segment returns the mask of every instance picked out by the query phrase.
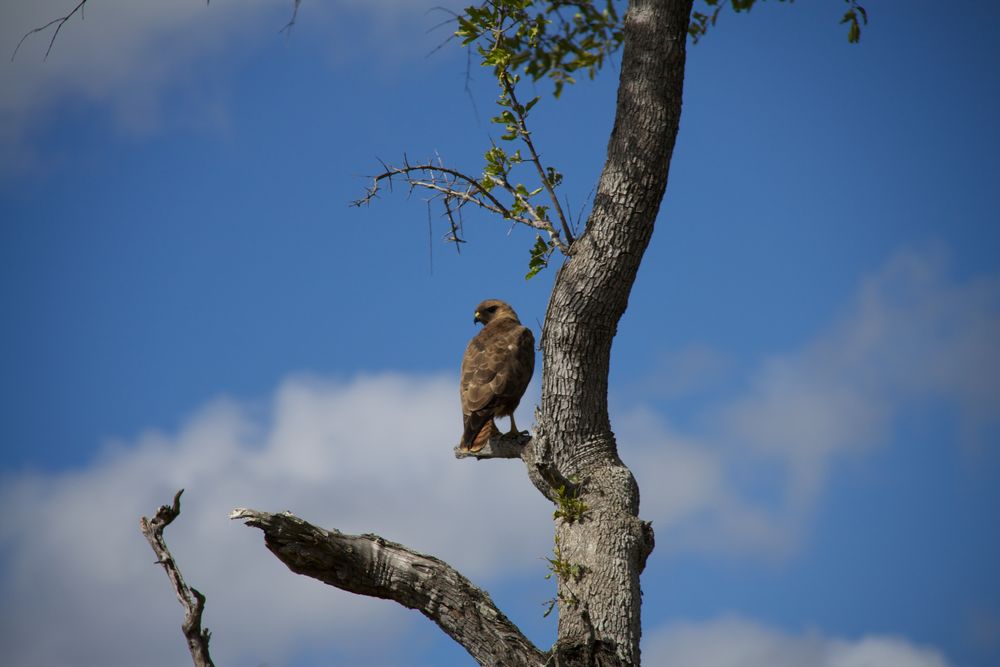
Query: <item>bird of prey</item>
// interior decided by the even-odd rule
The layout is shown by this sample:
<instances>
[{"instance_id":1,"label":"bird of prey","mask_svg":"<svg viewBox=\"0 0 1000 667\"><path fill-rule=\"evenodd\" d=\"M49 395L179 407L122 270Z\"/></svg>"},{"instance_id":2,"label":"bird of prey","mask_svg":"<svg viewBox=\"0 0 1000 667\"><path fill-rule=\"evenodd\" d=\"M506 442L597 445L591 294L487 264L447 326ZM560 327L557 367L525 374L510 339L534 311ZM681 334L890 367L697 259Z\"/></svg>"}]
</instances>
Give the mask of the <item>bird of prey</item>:
<instances>
[{"instance_id":1,"label":"bird of prey","mask_svg":"<svg viewBox=\"0 0 1000 667\"><path fill-rule=\"evenodd\" d=\"M490 437L499 433L493 417L509 415L511 424L510 436L518 433L514 420L514 413L532 376L534 368L534 336L529 328L522 326L514 310L504 301L489 299L479 304L475 309L474 323L483 323L485 327L468 343L461 365L460 394L463 414L464 430L460 445L461 449L475 452L481 450Z\"/></svg>"}]
</instances>

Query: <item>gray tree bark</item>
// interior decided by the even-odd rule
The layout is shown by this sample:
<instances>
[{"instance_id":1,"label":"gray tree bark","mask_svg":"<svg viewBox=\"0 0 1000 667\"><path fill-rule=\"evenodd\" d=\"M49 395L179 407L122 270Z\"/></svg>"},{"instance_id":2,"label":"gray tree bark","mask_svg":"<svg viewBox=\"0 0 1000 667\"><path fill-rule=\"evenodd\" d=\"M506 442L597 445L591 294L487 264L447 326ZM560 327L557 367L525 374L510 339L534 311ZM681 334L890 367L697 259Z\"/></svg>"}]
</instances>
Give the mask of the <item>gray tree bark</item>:
<instances>
[{"instance_id":1,"label":"gray tree bark","mask_svg":"<svg viewBox=\"0 0 1000 667\"><path fill-rule=\"evenodd\" d=\"M489 595L441 560L419 553L375 535L348 535L316 527L288 513L277 514L237 508L230 516L264 532L266 546L294 572L312 577L330 585L357 594L393 600L428 617L472 655L481 665L538 666L544 662L544 656L495 605Z\"/></svg>"},{"instance_id":2,"label":"gray tree bark","mask_svg":"<svg viewBox=\"0 0 1000 667\"><path fill-rule=\"evenodd\" d=\"M209 648L211 634L207 629L203 629L201 624L206 598L198 590L188 585L167 546L163 534L164 530L180 514L180 499L184 489L176 492L171 505L161 505L152 519L141 517L140 528L157 557L156 563L163 566L178 599L185 611L182 628L195 667L214 667Z\"/></svg>"},{"instance_id":3,"label":"gray tree bark","mask_svg":"<svg viewBox=\"0 0 1000 667\"><path fill-rule=\"evenodd\" d=\"M550 652L542 653L497 609L488 596L447 564L376 536L349 536L311 526L295 517L242 509L232 515L264 531L267 547L292 570L354 593L394 600L427 615L483 665L543 665L573 667L640 665L641 605L639 578L654 544L652 527L639 519L639 490L632 474L619 457L608 414L607 393L611 344L652 232L665 189L681 111L687 33L693 0L631 0L625 20L625 37L614 127L586 231L570 246L570 254L556 276L542 331L542 397L533 438L496 438L476 454L456 453L461 458L523 458L533 484L557 505L553 570L558 576L558 640Z\"/></svg>"},{"instance_id":4,"label":"gray tree bark","mask_svg":"<svg viewBox=\"0 0 1000 667\"><path fill-rule=\"evenodd\" d=\"M582 521L556 521L556 539L562 558L583 568L578 581L559 580L559 651L584 656L583 660L564 660L563 664L639 664L640 602L639 576L653 547L652 527L638 519L639 489L629 469L620 461L608 414L607 393L611 344L653 229L665 188L680 118L687 36L692 0L633 0L625 18L625 38L615 120L606 161L585 233L573 244L573 254L559 271L545 318L541 342L544 355L542 401L536 438L543 437L556 469L562 477L580 480L578 494L588 510ZM615 660L592 657L597 650L613 653Z\"/></svg>"}]
</instances>

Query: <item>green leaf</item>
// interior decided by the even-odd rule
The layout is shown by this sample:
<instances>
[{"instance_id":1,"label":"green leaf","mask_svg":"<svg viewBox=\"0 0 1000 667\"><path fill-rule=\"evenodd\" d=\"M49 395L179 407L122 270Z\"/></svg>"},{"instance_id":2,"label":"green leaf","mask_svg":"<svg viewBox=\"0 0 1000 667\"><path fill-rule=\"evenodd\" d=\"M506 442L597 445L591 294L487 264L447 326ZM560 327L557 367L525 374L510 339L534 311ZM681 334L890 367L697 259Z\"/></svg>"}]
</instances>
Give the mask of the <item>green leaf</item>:
<instances>
[{"instance_id":1,"label":"green leaf","mask_svg":"<svg viewBox=\"0 0 1000 667\"><path fill-rule=\"evenodd\" d=\"M529 263L529 270L525 277L526 281L531 279L547 266L548 262L548 258L554 247L551 242L547 243L540 235L536 235L536 240L534 245L531 249L531 253Z\"/></svg>"},{"instance_id":2,"label":"green leaf","mask_svg":"<svg viewBox=\"0 0 1000 667\"><path fill-rule=\"evenodd\" d=\"M546 167L546 176L550 186L554 188L559 186L563 179L563 175L551 167Z\"/></svg>"},{"instance_id":3,"label":"green leaf","mask_svg":"<svg viewBox=\"0 0 1000 667\"><path fill-rule=\"evenodd\" d=\"M466 43L477 41L482 65L493 67L496 75L517 80L517 69L537 80L551 75L555 94L559 94L565 85L575 81L568 74L573 70L584 69L592 79L607 60L607 56L619 50L624 40L623 22L616 8L617 0L554 0L484 0L479 4L465 9L458 18L457 35Z\"/></svg>"}]
</instances>

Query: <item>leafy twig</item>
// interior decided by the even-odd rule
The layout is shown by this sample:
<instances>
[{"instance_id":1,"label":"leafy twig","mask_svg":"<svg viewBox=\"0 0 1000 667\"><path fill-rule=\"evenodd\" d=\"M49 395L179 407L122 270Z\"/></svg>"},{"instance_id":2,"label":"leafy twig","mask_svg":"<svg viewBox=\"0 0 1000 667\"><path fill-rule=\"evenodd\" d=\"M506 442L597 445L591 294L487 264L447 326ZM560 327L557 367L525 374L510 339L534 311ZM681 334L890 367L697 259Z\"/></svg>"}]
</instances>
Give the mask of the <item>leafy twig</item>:
<instances>
[{"instance_id":1,"label":"leafy twig","mask_svg":"<svg viewBox=\"0 0 1000 667\"><path fill-rule=\"evenodd\" d=\"M511 108L517 119L517 127L519 135L530 153L530 160L535 166L541 181L552 202L559 219L567 243L572 244L574 239L550 178L542 164L538 153L534 145L527 127L525 113L527 108L519 103L515 94L513 77L505 71L499 78L505 94L511 102Z\"/></svg>"}]
</instances>

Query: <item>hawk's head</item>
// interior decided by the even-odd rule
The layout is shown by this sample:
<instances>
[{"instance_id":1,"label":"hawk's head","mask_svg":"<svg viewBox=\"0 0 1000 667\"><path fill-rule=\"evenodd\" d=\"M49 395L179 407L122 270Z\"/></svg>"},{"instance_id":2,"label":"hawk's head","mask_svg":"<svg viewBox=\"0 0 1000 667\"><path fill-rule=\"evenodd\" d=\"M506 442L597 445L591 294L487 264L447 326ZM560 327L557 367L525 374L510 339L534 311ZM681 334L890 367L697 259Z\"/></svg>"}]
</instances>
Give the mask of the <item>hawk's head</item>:
<instances>
[{"instance_id":1,"label":"hawk's head","mask_svg":"<svg viewBox=\"0 0 1000 667\"><path fill-rule=\"evenodd\" d=\"M479 323L488 324L492 321L504 318L510 318L519 321L515 312L508 304L502 301L494 299L489 299L480 303L476 308L474 318L474 323Z\"/></svg>"}]
</instances>

